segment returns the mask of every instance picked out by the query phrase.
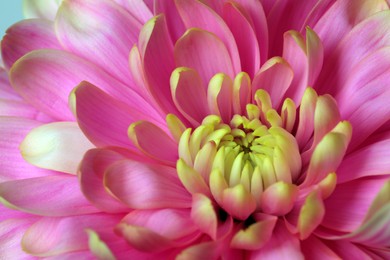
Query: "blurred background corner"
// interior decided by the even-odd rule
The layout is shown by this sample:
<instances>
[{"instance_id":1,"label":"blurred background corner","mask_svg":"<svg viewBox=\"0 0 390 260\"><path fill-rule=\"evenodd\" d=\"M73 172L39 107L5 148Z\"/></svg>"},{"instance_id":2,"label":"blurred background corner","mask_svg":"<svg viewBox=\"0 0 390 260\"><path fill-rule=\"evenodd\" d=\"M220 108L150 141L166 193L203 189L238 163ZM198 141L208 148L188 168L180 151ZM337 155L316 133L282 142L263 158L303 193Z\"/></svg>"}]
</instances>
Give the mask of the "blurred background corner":
<instances>
[{"instance_id":1,"label":"blurred background corner","mask_svg":"<svg viewBox=\"0 0 390 260\"><path fill-rule=\"evenodd\" d=\"M22 13L22 0L0 0L0 39L2 38L6 31L8 27L15 23L23 18Z\"/></svg>"}]
</instances>

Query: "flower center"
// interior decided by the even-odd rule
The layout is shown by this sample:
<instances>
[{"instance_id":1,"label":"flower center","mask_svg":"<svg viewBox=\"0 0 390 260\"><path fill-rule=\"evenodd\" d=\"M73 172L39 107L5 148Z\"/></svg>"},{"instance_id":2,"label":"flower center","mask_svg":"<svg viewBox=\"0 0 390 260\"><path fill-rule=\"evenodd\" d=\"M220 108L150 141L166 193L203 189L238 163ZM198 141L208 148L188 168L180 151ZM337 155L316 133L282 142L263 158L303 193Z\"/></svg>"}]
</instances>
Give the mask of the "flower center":
<instances>
[{"instance_id":1,"label":"flower center","mask_svg":"<svg viewBox=\"0 0 390 260\"><path fill-rule=\"evenodd\" d=\"M293 183L298 179L301 168L301 160L298 146L294 137L286 130L273 122L280 121L273 119L280 117L274 109L265 110L260 101L257 105L248 104L246 108L246 115L234 115L228 124L223 122L218 115L210 115L203 119L202 124L195 129L186 129L180 139L179 146L179 159L177 167L180 179L186 187L192 185L191 190L195 186L204 187L199 190L207 195L211 195L220 206L230 214L239 219L245 219L255 211L260 211L279 215L287 213L291 208L276 204L277 208L270 206L268 202L262 202L268 193L276 193L280 200L279 204L286 204L296 196L297 188ZM261 91L256 96L263 95L269 97L266 92ZM211 194L207 194L207 190L211 190ZM192 178L191 182L187 178Z\"/></svg>"}]
</instances>

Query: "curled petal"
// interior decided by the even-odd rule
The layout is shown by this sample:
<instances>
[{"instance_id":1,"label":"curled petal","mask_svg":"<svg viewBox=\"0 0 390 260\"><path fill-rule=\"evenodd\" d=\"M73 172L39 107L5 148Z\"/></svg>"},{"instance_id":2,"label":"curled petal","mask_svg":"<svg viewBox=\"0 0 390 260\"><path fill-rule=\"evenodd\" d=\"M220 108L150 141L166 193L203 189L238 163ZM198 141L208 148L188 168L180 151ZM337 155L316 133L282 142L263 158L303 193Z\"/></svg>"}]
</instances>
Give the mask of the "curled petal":
<instances>
[{"instance_id":1,"label":"curled petal","mask_svg":"<svg viewBox=\"0 0 390 260\"><path fill-rule=\"evenodd\" d=\"M244 229L239 230L234 236L231 242L231 247L236 248L250 250L256 250L262 247L268 242L272 235L275 226L277 221L277 217L273 216L263 216L262 219L257 220L257 222Z\"/></svg>"},{"instance_id":2,"label":"curled petal","mask_svg":"<svg viewBox=\"0 0 390 260\"><path fill-rule=\"evenodd\" d=\"M319 192L315 191L309 194L304 203L300 211L298 222L298 230L300 234L300 239L303 240L307 238L315 229L321 222L324 216L325 212L323 201Z\"/></svg>"},{"instance_id":3,"label":"curled petal","mask_svg":"<svg viewBox=\"0 0 390 260\"><path fill-rule=\"evenodd\" d=\"M326 134L316 147L311 158L306 178L302 185L309 185L321 181L327 174L335 171L339 165L343 158L349 143L351 137L352 131L350 124L345 121L339 123L330 133Z\"/></svg>"},{"instance_id":4,"label":"curled petal","mask_svg":"<svg viewBox=\"0 0 390 260\"><path fill-rule=\"evenodd\" d=\"M192 220L196 223L200 230L206 234L208 234L215 241L217 234L217 229L218 221L214 206L212 201L206 196L197 192L196 194L193 194L193 198L191 212L191 216Z\"/></svg>"},{"instance_id":5,"label":"curled petal","mask_svg":"<svg viewBox=\"0 0 390 260\"><path fill-rule=\"evenodd\" d=\"M181 67L183 68L178 68L173 71L170 82L171 82L171 86L172 98L179 110L186 118L191 124L195 126L200 125L204 117L206 117L209 113L208 109L206 91L202 81L200 77L196 71L192 69Z\"/></svg>"},{"instance_id":6,"label":"curled petal","mask_svg":"<svg viewBox=\"0 0 390 260\"><path fill-rule=\"evenodd\" d=\"M130 125L128 132L129 137L134 143L138 148L146 154L155 159L165 163L169 165L174 165L174 162L178 159L177 150L177 143L172 139L160 128L152 123L145 121L139 121ZM162 146L165 149L161 149Z\"/></svg>"},{"instance_id":7,"label":"curled petal","mask_svg":"<svg viewBox=\"0 0 390 260\"><path fill-rule=\"evenodd\" d=\"M275 215L283 215L288 213L293 207L298 195L298 189L295 185L282 182L276 182L270 186L262 193L261 197L261 201L260 205L263 212Z\"/></svg>"},{"instance_id":8,"label":"curled petal","mask_svg":"<svg viewBox=\"0 0 390 260\"><path fill-rule=\"evenodd\" d=\"M241 220L245 220L248 216L254 212L256 208L256 202L250 192L249 193L241 183L233 187L225 189L222 194L222 202L221 206L232 216Z\"/></svg>"}]
</instances>

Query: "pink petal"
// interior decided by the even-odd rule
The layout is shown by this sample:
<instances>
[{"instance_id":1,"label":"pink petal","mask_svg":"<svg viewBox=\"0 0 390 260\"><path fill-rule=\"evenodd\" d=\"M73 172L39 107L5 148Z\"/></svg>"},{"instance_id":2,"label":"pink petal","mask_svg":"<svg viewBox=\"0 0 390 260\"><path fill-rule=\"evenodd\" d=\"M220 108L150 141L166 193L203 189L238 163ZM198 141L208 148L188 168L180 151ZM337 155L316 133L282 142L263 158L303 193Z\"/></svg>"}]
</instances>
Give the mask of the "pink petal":
<instances>
[{"instance_id":1,"label":"pink petal","mask_svg":"<svg viewBox=\"0 0 390 260\"><path fill-rule=\"evenodd\" d=\"M242 12L241 6L235 3L228 2L223 6L223 17L226 23L233 34L235 41L236 41L241 61L241 70L249 74L250 77L252 78L258 70L260 66L260 51L258 41L254 30L250 22L250 17L247 16L246 13Z\"/></svg>"},{"instance_id":2,"label":"pink petal","mask_svg":"<svg viewBox=\"0 0 390 260\"><path fill-rule=\"evenodd\" d=\"M269 42L268 37L268 26L265 13L263 9L264 7L264 2L260 4L260 1L254 0L236 0L235 3L239 5L240 10L245 10L246 15L249 21L253 21L251 24L255 33L260 50L260 59L262 64L267 60L268 56L268 47Z\"/></svg>"},{"instance_id":3,"label":"pink petal","mask_svg":"<svg viewBox=\"0 0 390 260\"><path fill-rule=\"evenodd\" d=\"M28 119L33 119L41 121L46 121L45 115L40 112L30 105L23 101L11 100L0 99L0 115L3 116L12 117L16 117Z\"/></svg>"},{"instance_id":4,"label":"pink petal","mask_svg":"<svg viewBox=\"0 0 390 260\"><path fill-rule=\"evenodd\" d=\"M60 175L62 176L54 176L40 177L4 182L0 184L0 196L6 201L18 209L27 212L39 215L48 216L66 216L82 214L88 214L97 212L99 211L87 201L79 190L79 185L77 179L73 176Z\"/></svg>"},{"instance_id":5,"label":"pink petal","mask_svg":"<svg viewBox=\"0 0 390 260\"><path fill-rule=\"evenodd\" d=\"M330 94L334 96L338 92L344 88L345 82L348 78L347 75L350 75L358 63L365 59L369 55L390 44L390 39L386 30L380 29L389 26L389 16L388 12L380 12L375 14L372 12L376 12L383 1L368 2L360 0L354 1L342 1L341 5L347 4L340 11L349 13L348 7L352 6L352 24L354 16L353 12L362 12L363 16L366 11L368 11L367 15L374 14L356 25L351 31L348 27L348 33L330 35L326 30L323 35L321 31L318 32L323 42L325 50L325 57L323 70L316 84L316 88L322 92ZM339 23L339 18L332 17L329 21ZM324 28L331 28L335 25L324 25ZM366 4L370 5L362 9L361 6ZM335 41L329 44L328 40ZM335 4L334 7L338 6L340 4ZM342 28L337 25L336 28ZM349 27L350 23L345 26ZM343 35L343 38L339 38Z\"/></svg>"},{"instance_id":6,"label":"pink petal","mask_svg":"<svg viewBox=\"0 0 390 260\"><path fill-rule=\"evenodd\" d=\"M216 239L218 222L217 215L212 201L206 196L203 194L197 193L193 194L192 201L191 214L191 218L198 227L200 231L208 235L214 240Z\"/></svg>"},{"instance_id":7,"label":"pink petal","mask_svg":"<svg viewBox=\"0 0 390 260\"><path fill-rule=\"evenodd\" d=\"M301 31L302 27L305 26L306 18L311 12L315 8L319 1L317 0L310 0L303 2L277 1L270 1L274 4L267 15L267 19L269 32L269 43L270 49L269 53L270 57L277 55L281 52L283 46L282 45L283 34L289 30L294 30ZM273 5L267 3L263 9L268 10L268 5Z\"/></svg>"},{"instance_id":8,"label":"pink petal","mask_svg":"<svg viewBox=\"0 0 390 260\"><path fill-rule=\"evenodd\" d=\"M159 127L147 121L139 121L132 124L129 128L128 133L130 138L133 142L136 147L150 157L165 164L170 165L175 165L178 158L178 146L177 142L167 135L167 133Z\"/></svg>"},{"instance_id":9,"label":"pink petal","mask_svg":"<svg viewBox=\"0 0 390 260\"><path fill-rule=\"evenodd\" d=\"M251 88L252 88L251 80L248 74L244 73L239 73L235 78L233 84L233 97L232 95L233 101L232 99L233 105L233 113L236 114L244 114L246 110L246 105L249 104L252 99L252 92Z\"/></svg>"},{"instance_id":10,"label":"pink petal","mask_svg":"<svg viewBox=\"0 0 390 260\"><path fill-rule=\"evenodd\" d=\"M345 240L337 240L333 241L327 241L327 244L330 249L337 254L339 258L344 259L349 259L347 258L356 259L369 260L373 259L373 258L370 254L361 248L363 247L359 245Z\"/></svg>"},{"instance_id":11,"label":"pink petal","mask_svg":"<svg viewBox=\"0 0 390 260\"><path fill-rule=\"evenodd\" d=\"M54 172L36 167L26 162L22 157L19 148L20 143L21 143L30 130L40 125L41 123L29 119L6 117L0 117L0 159L0 182L44 176L55 175Z\"/></svg>"},{"instance_id":12,"label":"pink petal","mask_svg":"<svg viewBox=\"0 0 390 260\"><path fill-rule=\"evenodd\" d=\"M103 177L105 172L108 167L117 161L127 158L123 155L114 151L106 149L92 149L86 153L80 165L79 172L79 177L81 189L87 199L98 208L110 213L123 212L128 211L128 207L122 203L117 199L107 192L103 184Z\"/></svg>"},{"instance_id":13,"label":"pink petal","mask_svg":"<svg viewBox=\"0 0 390 260\"><path fill-rule=\"evenodd\" d=\"M215 114L220 116L225 123L229 123L232 117L233 108L232 104L233 96L233 82L231 78L227 75L222 73L218 73L213 77L211 79L208 86L208 90L207 94L208 104L211 114Z\"/></svg>"},{"instance_id":14,"label":"pink petal","mask_svg":"<svg viewBox=\"0 0 390 260\"><path fill-rule=\"evenodd\" d=\"M309 141L312 136L314 129L314 117L318 96L316 92L311 88L307 88L304 93L302 99L299 110L299 121L297 131L295 135L298 144L301 151L305 148Z\"/></svg>"},{"instance_id":15,"label":"pink petal","mask_svg":"<svg viewBox=\"0 0 390 260\"><path fill-rule=\"evenodd\" d=\"M63 3L56 16L56 31L58 39L66 49L98 65L110 74L119 79L124 83L131 84L132 79L128 69L128 55L130 50L137 40L142 24L127 12L124 8L112 1L103 0L87 1L76 0ZM136 85L131 87L137 91Z\"/></svg>"},{"instance_id":16,"label":"pink petal","mask_svg":"<svg viewBox=\"0 0 390 260\"><path fill-rule=\"evenodd\" d=\"M0 222L0 242L2 250L0 252L0 259L17 259L28 260L33 258L28 255L22 248L20 244L23 235L26 230L36 219L32 217L31 218L17 219L10 219ZM1 209L2 211L5 209ZM10 218L10 216L7 217Z\"/></svg>"},{"instance_id":17,"label":"pink petal","mask_svg":"<svg viewBox=\"0 0 390 260\"><path fill-rule=\"evenodd\" d=\"M130 207L137 209L150 209L166 207L179 208L185 208L190 206L191 202L191 196L182 186L177 177L176 169L170 167L159 165L151 165L128 160L117 162L107 169L104 178L104 184L115 196Z\"/></svg>"},{"instance_id":18,"label":"pink petal","mask_svg":"<svg viewBox=\"0 0 390 260\"><path fill-rule=\"evenodd\" d=\"M347 1L336 1L322 17L314 27L314 31L316 31L322 40L324 47L325 56L334 51L335 48L339 43L343 36L347 34L358 23L371 15L388 8L384 1L372 1L368 2L363 0L349 0ZM351 50L357 50L351 46ZM373 38L369 38L371 42Z\"/></svg>"},{"instance_id":19,"label":"pink petal","mask_svg":"<svg viewBox=\"0 0 390 260\"><path fill-rule=\"evenodd\" d=\"M138 45L134 45L132 49L130 50L129 59L130 72L131 72L133 79L136 85L139 86L138 93L149 102L154 104L155 103L156 103L154 99L151 96L148 91L147 83L145 79L144 71L142 65L142 60L141 55L137 46ZM157 103L156 106L157 108Z\"/></svg>"},{"instance_id":20,"label":"pink petal","mask_svg":"<svg viewBox=\"0 0 390 260\"><path fill-rule=\"evenodd\" d=\"M145 109L146 113L156 114L149 104L133 91L110 76L95 65L84 60L67 52L56 50L40 50L29 53L22 58L10 69L10 78L16 91L27 101L39 110L61 121L74 120L74 118L68 107L68 97L72 89L78 85L81 81L86 80L98 86L120 100L127 102L132 99L135 106L139 106Z\"/></svg>"},{"instance_id":21,"label":"pink petal","mask_svg":"<svg viewBox=\"0 0 390 260\"><path fill-rule=\"evenodd\" d=\"M333 130L324 136L324 137L315 148L312 155L310 159L309 167L307 172L305 180L301 186L306 187L315 183L317 183L326 177L330 173L335 172L338 167L342 161L345 154L351 137L352 131L350 124L345 121L339 123Z\"/></svg>"},{"instance_id":22,"label":"pink petal","mask_svg":"<svg viewBox=\"0 0 390 260\"><path fill-rule=\"evenodd\" d=\"M389 145L390 147L390 140L387 136L381 140L377 142L368 145L346 156L340 165L337 170L338 183L342 183L357 179L363 177L368 176L385 175L389 174L390 164L389 158L390 154Z\"/></svg>"},{"instance_id":23,"label":"pink petal","mask_svg":"<svg viewBox=\"0 0 390 260\"><path fill-rule=\"evenodd\" d=\"M315 31L314 31L307 27L306 32L306 48L308 63L308 86L313 86L317 78L321 71L323 65L324 53L323 46L321 40Z\"/></svg>"},{"instance_id":24,"label":"pink petal","mask_svg":"<svg viewBox=\"0 0 390 260\"><path fill-rule=\"evenodd\" d=\"M135 103L128 105L110 96L109 95L88 82L82 82L74 91L74 102L76 110L77 118L80 127L88 138L97 146L117 146L126 147L131 149L135 149L133 144L128 137L128 127L134 122L140 120L150 120L157 123L156 117L152 114L148 114L144 109L143 104Z\"/></svg>"},{"instance_id":25,"label":"pink petal","mask_svg":"<svg viewBox=\"0 0 390 260\"><path fill-rule=\"evenodd\" d=\"M386 87L390 82L390 49L384 48L369 56L358 64L351 73L345 84L345 88L336 96L339 104L339 108L342 116L350 121L354 130L354 134L349 149L352 150L365 140L373 132L390 119L390 108L385 104L390 97L390 90ZM379 66L374 66L371 64L379 64ZM362 124L363 121L367 123Z\"/></svg>"},{"instance_id":26,"label":"pink petal","mask_svg":"<svg viewBox=\"0 0 390 260\"><path fill-rule=\"evenodd\" d=\"M275 109L279 108L283 97L288 88L289 88L294 76L294 72L288 63L282 58L278 57L275 57L270 59L262 66L260 70L255 76L253 80L252 87L252 94L253 96L258 89L263 89L267 91L271 98L272 105Z\"/></svg>"},{"instance_id":27,"label":"pink petal","mask_svg":"<svg viewBox=\"0 0 390 260\"><path fill-rule=\"evenodd\" d=\"M302 253L304 254L306 260L307 259L338 259L340 256L335 252L329 246L319 239L314 236L310 236L309 238L302 241L301 244ZM357 255L356 257L360 258Z\"/></svg>"},{"instance_id":28,"label":"pink petal","mask_svg":"<svg viewBox=\"0 0 390 260\"><path fill-rule=\"evenodd\" d=\"M130 1L126 0L115 0L115 3L116 2L122 6L135 18L142 24L146 23L147 21L153 17L152 9L149 8L146 2L147 1L139 0L134 0Z\"/></svg>"},{"instance_id":29,"label":"pink petal","mask_svg":"<svg viewBox=\"0 0 390 260\"><path fill-rule=\"evenodd\" d=\"M206 116L210 114L207 103L206 88L203 83L197 71L183 67L177 69L172 73L171 80L171 89L173 100L179 110L190 123L194 126L200 125L202 121Z\"/></svg>"},{"instance_id":30,"label":"pink petal","mask_svg":"<svg viewBox=\"0 0 390 260\"><path fill-rule=\"evenodd\" d=\"M300 248L300 242L298 238L288 232L281 221L277 222L272 236L268 243L263 247L259 250L255 251L251 254L250 259L304 259L303 255Z\"/></svg>"},{"instance_id":31,"label":"pink petal","mask_svg":"<svg viewBox=\"0 0 390 260\"><path fill-rule=\"evenodd\" d=\"M171 39L175 42L184 34L185 30L186 30L183 22L177 10L175 1L154 1L154 5L155 13L156 14L164 13L166 21Z\"/></svg>"},{"instance_id":32,"label":"pink petal","mask_svg":"<svg viewBox=\"0 0 390 260\"><path fill-rule=\"evenodd\" d=\"M294 74L294 78L289 89L286 94L286 96L291 98L296 104L299 104L303 94L308 84L309 66L306 54L305 41L301 34L295 31L289 31L284 34L283 51L283 57L290 65L293 70Z\"/></svg>"},{"instance_id":33,"label":"pink petal","mask_svg":"<svg viewBox=\"0 0 390 260\"><path fill-rule=\"evenodd\" d=\"M229 64L231 64L234 73L238 73L241 69L240 64L240 59L236 43L233 36L231 32L221 17L217 14L210 8L202 3L198 1L182 0L178 0L176 3L179 12L187 29L192 28L199 28L210 32L223 42L223 44L228 51L229 55L225 56L230 60ZM229 74L231 76L228 71L217 71L222 72Z\"/></svg>"},{"instance_id":34,"label":"pink petal","mask_svg":"<svg viewBox=\"0 0 390 260\"><path fill-rule=\"evenodd\" d=\"M221 253L223 244L214 241L210 241L212 242L206 242L193 245L185 249L178 255L176 259L179 260L185 260L190 259L188 260L203 259L218 259Z\"/></svg>"},{"instance_id":35,"label":"pink petal","mask_svg":"<svg viewBox=\"0 0 390 260\"><path fill-rule=\"evenodd\" d=\"M53 24L51 21L40 19L32 19L30 20L24 20L14 25L8 29L1 43L1 47L2 57L6 68L10 69L14 62L27 53L34 50L41 49L61 49L61 46L56 37Z\"/></svg>"},{"instance_id":36,"label":"pink petal","mask_svg":"<svg viewBox=\"0 0 390 260\"><path fill-rule=\"evenodd\" d=\"M140 251L146 252L150 254L151 253L158 253L174 247L174 242L146 228L137 226L129 225L125 223L122 223L117 226L115 230L117 234L123 237L127 242L129 244L134 248Z\"/></svg>"},{"instance_id":37,"label":"pink petal","mask_svg":"<svg viewBox=\"0 0 390 260\"><path fill-rule=\"evenodd\" d=\"M166 238L171 240L175 240L183 238L187 236L191 235L198 230L192 221L190 215L190 209L157 209L155 210L135 210L125 216L121 223L123 223L146 228Z\"/></svg>"},{"instance_id":38,"label":"pink petal","mask_svg":"<svg viewBox=\"0 0 390 260\"><path fill-rule=\"evenodd\" d=\"M206 85L215 74L222 72L233 78L235 75L231 60L227 49L222 41L215 35L209 32L195 28L190 28L176 43L174 51L175 61L178 66L185 66L196 70L200 75Z\"/></svg>"},{"instance_id":39,"label":"pink petal","mask_svg":"<svg viewBox=\"0 0 390 260\"><path fill-rule=\"evenodd\" d=\"M170 91L169 82L171 74L175 67L173 56L173 44L170 38L166 22L164 15L160 15L155 17L145 24L140 34L138 45L142 60L143 67L148 89L151 94L164 112L169 113L178 114L176 109L173 103Z\"/></svg>"},{"instance_id":40,"label":"pink petal","mask_svg":"<svg viewBox=\"0 0 390 260\"><path fill-rule=\"evenodd\" d=\"M6 100L19 101L23 101L23 100L15 91L10 82L8 73L5 69L0 66L0 94L2 98ZM1 60L0 62L1 64Z\"/></svg>"},{"instance_id":41,"label":"pink petal","mask_svg":"<svg viewBox=\"0 0 390 260\"><path fill-rule=\"evenodd\" d=\"M56 218L43 218L31 226L26 232L22 240L22 246L28 253L39 256L53 256L76 251L87 250L88 248L88 238L85 229L89 228L97 230L110 229L120 220L120 216L110 215L100 215L95 214L91 215L75 216L70 217Z\"/></svg>"},{"instance_id":42,"label":"pink petal","mask_svg":"<svg viewBox=\"0 0 390 260\"><path fill-rule=\"evenodd\" d=\"M383 185L384 181L387 177L380 177L368 179L364 178L337 185L336 189L329 198L324 201L325 207L325 215L322 224L323 226L340 231L349 232L355 230L363 221L367 212L375 197Z\"/></svg>"}]
</instances>

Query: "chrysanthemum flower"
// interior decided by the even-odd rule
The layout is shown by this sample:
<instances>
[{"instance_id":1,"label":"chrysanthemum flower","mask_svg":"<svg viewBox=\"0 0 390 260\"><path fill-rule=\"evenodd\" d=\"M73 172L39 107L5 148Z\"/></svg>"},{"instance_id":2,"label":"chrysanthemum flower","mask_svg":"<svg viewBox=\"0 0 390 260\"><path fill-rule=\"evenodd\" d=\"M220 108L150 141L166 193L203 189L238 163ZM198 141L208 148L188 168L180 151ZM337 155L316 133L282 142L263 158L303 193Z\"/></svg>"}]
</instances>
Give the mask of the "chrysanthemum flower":
<instances>
[{"instance_id":1,"label":"chrysanthemum flower","mask_svg":"<svg viewBox=\"0 0 390 260\"><path fill-rule=\"evenodd\" d=\"M26 3L25 16L41 18L21 21L10 28L2 41L2 52L5 68L1 73L0 197L3 204L0 227L1 258L42 257L120 259L346 259L390 258L390 162L389 158L390 80L390 14L388 3L383 0L271 1L263 0L207 1L183 0L167 1L69 0L48 2L35 0Z\"/></svg>"}]
</instances>

